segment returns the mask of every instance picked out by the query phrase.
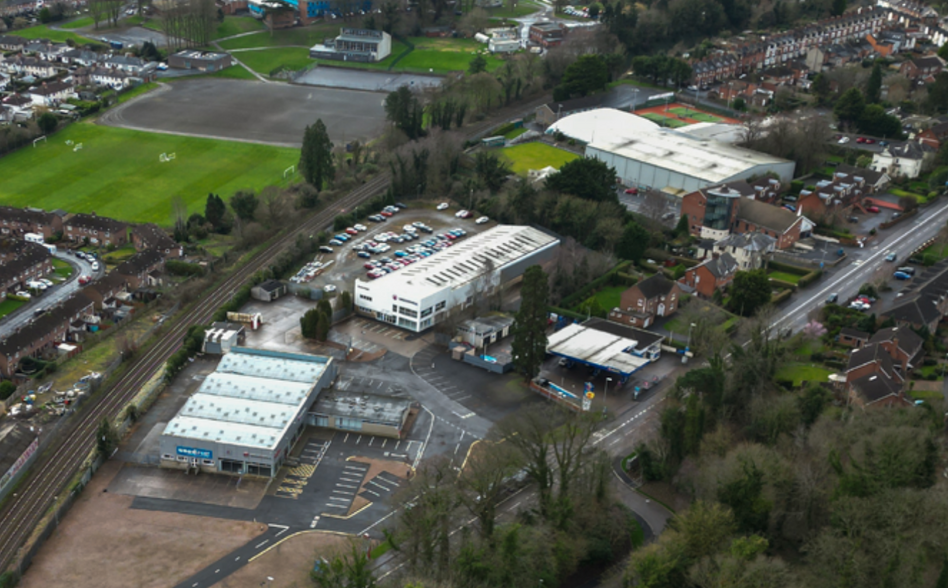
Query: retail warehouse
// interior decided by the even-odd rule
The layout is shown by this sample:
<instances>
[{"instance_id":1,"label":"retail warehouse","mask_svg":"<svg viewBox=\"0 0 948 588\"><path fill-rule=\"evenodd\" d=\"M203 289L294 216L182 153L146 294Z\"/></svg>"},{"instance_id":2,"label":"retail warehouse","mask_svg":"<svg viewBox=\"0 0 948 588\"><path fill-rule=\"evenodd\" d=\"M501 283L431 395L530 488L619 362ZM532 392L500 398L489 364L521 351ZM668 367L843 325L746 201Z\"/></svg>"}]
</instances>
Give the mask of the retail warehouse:
<instances>
[{"instance_id":1,"label":"retail warehouse","mask_svg":"<svg viewBox=\"0 0 948 588\"><path fill-rule=\"evenodd\" d=\"M356 280L356 308L359 313L411 331L420 332L440 322L454 310L470 307L477 297L489 296L498 292L502 286L521 276L527 267L544 263L552 259L559 244L558 239L537 229L527 226L500 225L477 235L472 236L439 253L407 267L397 272L372 281Z\"/></svg>"},{"instance_id":2,"label":"retail warehouse","mask_svg":"<svg viewBox=\"0 0 948 588\"><path fill-rule=\"evenodd\" d=\"M307 420L307 414L316 401L321 390L328 387L336 376L336 366L332 358L234 347L222 359L215 372L208 375L200 386L166 427L159 441L162 467L273 477L299 437Z\"/></svg>"}]
</instances>

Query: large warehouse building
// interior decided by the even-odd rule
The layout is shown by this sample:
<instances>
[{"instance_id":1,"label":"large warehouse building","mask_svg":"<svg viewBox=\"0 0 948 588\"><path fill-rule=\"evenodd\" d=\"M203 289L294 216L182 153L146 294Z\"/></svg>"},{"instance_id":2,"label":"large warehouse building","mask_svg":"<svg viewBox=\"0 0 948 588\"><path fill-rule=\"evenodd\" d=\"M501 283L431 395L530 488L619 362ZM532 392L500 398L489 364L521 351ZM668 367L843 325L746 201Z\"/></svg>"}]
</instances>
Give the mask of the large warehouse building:
<instances>
[{"instance_id":1,"label":"large warehouse building","mask_svg":"<svg viewBox=\"0 0 948 588\"><path fill-rule=\"evenodd\" d=\"M677 129L663 128L643 117L613 109L598 109L575 114L559 120L547 130L548 134L558 132L586 144L585 156L598 158L616 169L618 177L623 185L662 190L674 194L682 195L707 186L774 173L786 184L792 181L795 168L794 162L732 145L734 133L726 134L726 127L735 125L716 125L715 129L694 124L694 134L689 134L691 127Z\"/></svg>"},{"instance_id":2,"label":"large warehouse building","mask_svg":"<svg viewBox=\"0 0 948 588\"><path fill-rule=\"evenodd\" d=\"M553 256L559 244L558 239L539 230L526 226L500 225L477 235L472 236L439 253L394 273L372 281L356 280L356 309L360 313L414 332L423 331L442 321L454 310L472 306L476 297L495 294L501 286L522 275L527 267L549 261Z\"/></svg>"},{"instance_id":3,"label":"large warehouse building","mask_svg":"<svg viewBox=\"0 0 948 588\"><path fill-rule=\"evenodd\" d=\"M331 358L311 355L285 353L234 347L221 361L216 371L210 374L166 427L159 440L161 466L242 475L274 476L310 418L307 414L316 401L321 390L329 386L336 376L336 366Z\"/></svg>"}]
</instances>

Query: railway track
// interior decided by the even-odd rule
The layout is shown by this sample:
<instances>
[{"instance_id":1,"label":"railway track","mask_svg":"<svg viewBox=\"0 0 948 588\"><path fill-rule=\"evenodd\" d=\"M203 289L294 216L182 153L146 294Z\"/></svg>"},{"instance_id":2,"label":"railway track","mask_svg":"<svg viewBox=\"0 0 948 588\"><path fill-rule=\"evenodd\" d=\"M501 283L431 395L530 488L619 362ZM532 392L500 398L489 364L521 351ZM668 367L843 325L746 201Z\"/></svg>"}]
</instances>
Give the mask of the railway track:
<instances>
[{"instance_id":1,"label":"railway track","mask_svg":"<svg viewBox=\"0 0 948 588\"><path fill-rule=\"evenodd\" d=\"M390 181L390 174L386 172L353 191L327 208L303 221L300 226L280 237L215 286L191 306L184 310L159 337L157 341L132 361L116 382L90 399L52 441L0 511L0 570L8 570L18 557L18 552L94 448L94 432L103 418L115 418L118 413L159 370L180 345L190 325L207 323L218 308L257 271L272 262L288 246L293 244L298 234L313 234L329 224L337 214L347 211L383 191ZM543 97L533 101L500 110L491 118L464 129L466 138L476 138L493 126L508 119L517 113L534 108L549 99Z\"/></svg>"}]
</instances>

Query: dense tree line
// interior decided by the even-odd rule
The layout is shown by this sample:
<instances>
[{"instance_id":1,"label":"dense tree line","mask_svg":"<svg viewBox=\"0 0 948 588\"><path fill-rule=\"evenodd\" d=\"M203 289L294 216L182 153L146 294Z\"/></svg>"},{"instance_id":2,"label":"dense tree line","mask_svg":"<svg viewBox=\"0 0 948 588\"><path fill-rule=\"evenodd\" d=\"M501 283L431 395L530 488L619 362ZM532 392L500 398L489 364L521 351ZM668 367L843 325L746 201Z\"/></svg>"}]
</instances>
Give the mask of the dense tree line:
<instances>
[{"instance_id":1,"label":"dense tree line","mask_svg":"<svg viewBox=\"0 0 948 588\"><path fill-rule=\"evenodd\" d=\"M190 47L201 47L209 45L219 21L219 15L213 0L184 0L180 2L168 3L164 7L160 20L161 31L166 35L168 45L173 48ZM124 3L120 0L103 0L107 2L117 2L120 10Z\"/></svg>"}]
</instances>

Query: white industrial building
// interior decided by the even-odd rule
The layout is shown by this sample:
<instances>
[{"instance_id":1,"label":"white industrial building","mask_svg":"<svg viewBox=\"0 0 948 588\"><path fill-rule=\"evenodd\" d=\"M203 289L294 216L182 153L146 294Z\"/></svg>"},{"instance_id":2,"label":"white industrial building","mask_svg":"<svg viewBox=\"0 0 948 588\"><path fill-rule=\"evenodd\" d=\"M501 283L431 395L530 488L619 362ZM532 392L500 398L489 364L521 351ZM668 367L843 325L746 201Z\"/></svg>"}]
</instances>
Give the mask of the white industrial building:
<instances>
[{"instance_id":1,"label":"white industrial building","mask_svg":"<svg viewBox=\"0 0 948 588\"><path fill-rule=\"evenodd\" d=\"M276 352L235 347L223 358L215 371L206 377L200 386L166 427L159 440L160 464L166 467L243 475L274 476L292 448L306 424L315 424L313 415L309 413L322 389L328 387L336 375L336 366L331 357Z\"/></svg>"},{"instance_id":2,"label":"white industrial building","mask_svg":"<svg viewBox=\"0 0 948 588\"><path fill-rule=\"evenodd\" d=\"M355 280L355 309L360 313L414 332L423 331L444 320L453 310L466 308L474 304L475 297L488 296L497 292L501 286L522 275L527 267L549 261L553 256L559 244L558 239L532 227L524 226L501 225L453 244L453 246L403 269L372 281Z\"/></svg>"},{"instance_id":3,"label":"white industrial building","mask_svg":"<svg viewBox=\"0 0 948 588\"><path fill-rule=\"evenodd\" d=\"M553 124L546 133L562 132L566 136L586 144L585 156L597 158L615 168L619 179L624 185L656 189L682 195L708 186L763 175L771 171L780 177L781 182L788 183L792 180L795 167L794 162L733 145L734 133L729 127L741 128L735 125L692 125L678 129L663 128L643 117L613 109L597 109L568 116Z\"/></svg>"}]
</instances>

